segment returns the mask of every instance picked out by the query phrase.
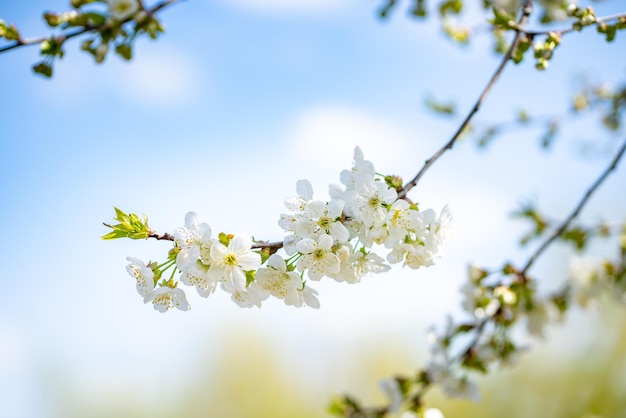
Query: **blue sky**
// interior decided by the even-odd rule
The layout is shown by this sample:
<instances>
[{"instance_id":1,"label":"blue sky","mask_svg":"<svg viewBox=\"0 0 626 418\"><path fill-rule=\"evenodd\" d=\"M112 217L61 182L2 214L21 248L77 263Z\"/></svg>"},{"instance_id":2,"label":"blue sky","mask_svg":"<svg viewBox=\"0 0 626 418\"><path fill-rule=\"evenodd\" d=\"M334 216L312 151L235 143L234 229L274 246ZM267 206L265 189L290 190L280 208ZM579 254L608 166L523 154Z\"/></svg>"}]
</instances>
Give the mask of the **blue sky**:
<instances>
[{"instance_id":1,"label":"blue sky","mask_svg":"<svg viewBox=\"0 0 626 418\"><path fill-rule=\"evenodd\" d=\"M319 283L321 310L297 310L271 302L261 310L241 310L222 293L205 300L188 291L192 310L161 315L142 303L124 269L128 254L146 260L163 258L169 246L158 242L103 242L98 237L107 232L101 223L113 217L113 206L148 215L154 229L166 232L184 224L184 214L192 209L215 230L249 234L272 241L282 237L277 222L284 198L294 194L296 179L309 178L318 197L326 197L328 183L338 183L339 171L350 166L354 147L358 144L380 172L411 178L456 129L459 121L429 115L423 103L426 96L455 101L462 114L470 108L499 60L490 51L490 38L481 34L465 49L444 41L434 21L422 25L406 17L401 4L391 20L382 23L374 15L381 2L248 0L188 1L162 12L167 31L157 42L139 40L132 64L110 55L101 67L79 51L79 42L70 42L50 81L31 74L30 67L37 59L37 47L25 48L0 56L2 66L0 116L0 193L3 201L0 225L5 237L0 256L4 294L0 310L0 392L12 395L0 407L0 418L63 415L62 403L47 391L45 370L59 368L88 392L97 388L155 381L153 365L162 350L181 354L181 365L163 365L166 374L180 381L185 365L206 354L206 340L218 351L220 336L239 329L252 330L272 344L288 348L285 361L295 363L302 353L325 361L372 337L404 338L407 346L425 350L425 329L458 309L458 290L470 260L496 267L507 259L521 264L532 249L519 250L515 242L526 226L510 222L509 213L530 198L557 218L567 214L607 163L621 138L608 135L591 117L575 123L557 142L552 153L538 151L539 130L526 129L503 137L490 148L478 151L472 142L461 142L437 163L410 196L425 208L452 205L455 215L454 234L438 267L416 271L401 268L359 284ZM611 46L591 32L567 36L546 73L534 71L531 61L509 68L481 110L477 120L510 120L521 106L536 114L561 113L583 76L592 81L623 82L626 69L623 34ZM586 219L624 221L626 169L621 165L583 214ZM1 2L0 18L16 24L28 37L46 33L40 14L44 10L66 10L64 1ZM542 286L553 288L567 272L567 252L554 251L537 265L536 274L546 276ZM604 152L581 156L582 141L594 141ZM618 1L598 3L598 14L620 11ZM324 389L331 393L343 392L349 382L340 380ZM324 371L308 370L305 375L325 379ZM164 348L160 336L169 336Z\"/></svg>"}]
</instances>

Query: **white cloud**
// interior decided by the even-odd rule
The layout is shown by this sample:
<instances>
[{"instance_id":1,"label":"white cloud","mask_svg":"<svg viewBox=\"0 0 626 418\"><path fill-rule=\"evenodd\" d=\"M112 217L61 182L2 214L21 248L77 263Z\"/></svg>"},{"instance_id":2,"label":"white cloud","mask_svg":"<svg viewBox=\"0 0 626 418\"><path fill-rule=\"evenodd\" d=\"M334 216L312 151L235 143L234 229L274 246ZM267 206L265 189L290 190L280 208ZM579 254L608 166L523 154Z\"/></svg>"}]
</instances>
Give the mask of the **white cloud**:
<instances>
[{"instance_id":1,"label":"white cloud","mask_svg":"<svg viewBox=\"0 0 626 418\"><path fill-rule=\"evenodd\" d=\"M286 139L291 159L297 162L298 172L313 172L320 176L319 181L337 183L342 169L351 168L354 149L357 145L363 150L366 159L371 160L379 171L387 169L396 170L406 164L410 160L406 154L407 149L415 150L417 146L412 143L412 132L378 114L336 104L326 104L312 107L302 112L296 119Z\"/></svg>"},{"instance_id":2,"label":"white cloud","mask_svg":"<svg viewBox=\"0 0 626 418\"><path fill-rule=\"evenodd\" d=\"M153 52L146 48L139 51L133 61L127 65L116 67L112 74L111 84L118 87L123 94L127 95L132 99L147 104L181 104L194 99L194 93L205 88L206 73L200 77L197 62L190 56L179 50L169 50L161 46Z\"/></svg>"},{"instance_id":3,"label":"white cloud","mask_svg":"<svg viewBox=\"0 0 626 418\"><path fill-rule=\"evenodd\" d=\"M195 99L200 91L205 96L209 78L204 67L200 73L198 62L191 56L183 51L169 49L163 45L141 45L131 62L125 62L111 51L107 57L106 62L96 68L92 58L84 54L75 54L56 64L53 81L35 78L36 92L56 105L73 106L93 100L94 96L111 95L145 105L180 105Z\"/></svg>"}]
</instances>

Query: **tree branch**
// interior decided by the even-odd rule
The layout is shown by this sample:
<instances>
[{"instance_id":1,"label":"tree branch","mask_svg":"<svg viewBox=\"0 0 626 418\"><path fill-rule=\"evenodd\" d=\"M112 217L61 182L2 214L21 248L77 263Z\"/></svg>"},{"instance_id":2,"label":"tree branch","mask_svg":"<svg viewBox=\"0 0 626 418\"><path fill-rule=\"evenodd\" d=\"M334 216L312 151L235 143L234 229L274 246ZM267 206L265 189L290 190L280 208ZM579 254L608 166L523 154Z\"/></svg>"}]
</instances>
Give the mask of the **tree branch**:
<instances>
[{"instance_id":1,"label":"tree branch","mask_svg":"<svg viewBox=\"0 0 626 418\"><path fill-rule=\"evenodd\" d=\"M418 182L425 173L435 161L441 157L446 151L451 149L463 132L475 114L477 113L486 97L500 76L517 47L517 45L522 34L522 30L517 30L515 34L514 38L505 55L471 110L450 140L429 159L425 161L424 165L414 178L409 181L398 193L398 198L404 198L411 189L416 186ZM533 0L526 0L520 16L516 24L517 26L521 27L526 24L532 11Z\"/></svg>"},{"instance_id":2,"label":"tree branch","mask_svg":"<svg viewBox=\"0 0 626 418\"><path fill-rule=\"evenodd\" d=\"M0 48L0 53L2 53L21 47L39 44L46 40L53 39L58 43L62 43L69 39L79 36L86 33L98 31L107 27L108 23L96 26L85 26L77 30L54 36L43 37L27 39L25 40L21 38L11 43ZM159 3L150 9L146 9L145 11L150 17L161 10L173 4L185 0L166 0L160 3ZM124 24L133 20L133 17L130 17L119 23Z\"/></svg>"},{"instance_id":3,"label":"tree branch","mask_svg":"<svg viewBox=\"0 0 626 418\"><path fill-rule=\"evenodd\" d=\"M271 242L259 241L255 241L252 246L252 249L269 249L272 253L283 247L283 241ZM153 238L157 240L176 241L173 235L169 233L160 233L151 229L149 233L148 238Z\"/></svg>"}]
</instances>

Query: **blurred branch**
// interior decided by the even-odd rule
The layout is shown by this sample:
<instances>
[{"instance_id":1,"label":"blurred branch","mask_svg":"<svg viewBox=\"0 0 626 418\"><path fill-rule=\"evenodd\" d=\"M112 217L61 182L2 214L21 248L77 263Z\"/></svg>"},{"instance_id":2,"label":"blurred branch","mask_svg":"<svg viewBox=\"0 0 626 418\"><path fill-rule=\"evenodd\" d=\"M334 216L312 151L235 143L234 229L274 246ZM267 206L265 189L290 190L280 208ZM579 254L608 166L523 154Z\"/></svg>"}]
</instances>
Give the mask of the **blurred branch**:
<instances>
[{"instance_id":1,"label":"blurred branch","mask_svg":"<svg viewBox=\"0 0 626 418\"><path fill-rule=\"evenodd\" d=\"M74 31L69 31L60 35L26 39L22 39L21 36L13 42L0 48L0 54L21 47L39 44L47 40L52 40L59 44L63 43L67 40L81 35L87 33L99 31L105 29L108 24L106 22L101 25L88 25ZM152 16L163 9L173 4L184 1L185 0L166 0L145 11L148 16ZM132 21L135 18L131 16L120 22L122 24Z\"/></svg>"},{"instance_id":2,"label":"blurred branch","mask_svg":"<svg viewBox=\"0 0 626 418\"><path fill-rule=\"evenodd\" d=\"M515 28L529 36L533 37L536 36L548 35L550 33L557 33L561 35L581 30L573 25L572 27L559 30L553 30L533 31L525 30L521 28ZM600 25L604 23L608 23L613 21L622 22L626 19L626 13L622 13L595 18L595 21L588 26L596 25Z\"/></svg>"},{"instance_id":3,"label":"blurred branch","mask_svg":"<svg viewBox=\"0 0 626 418\"><path fill-rule=\"evenodd\" d=\"M539 256L545 251L547 247L561 235L567 229L570 224L578 215L592 195L599 187L613 170L615 169L626 150L626 139L615 156L611 163L598 178L586 192L586 193L572 212L563 222L544 242L528 260L519 274L525 277L527 272L531 267Z\"/></svg>"}]
</instances>

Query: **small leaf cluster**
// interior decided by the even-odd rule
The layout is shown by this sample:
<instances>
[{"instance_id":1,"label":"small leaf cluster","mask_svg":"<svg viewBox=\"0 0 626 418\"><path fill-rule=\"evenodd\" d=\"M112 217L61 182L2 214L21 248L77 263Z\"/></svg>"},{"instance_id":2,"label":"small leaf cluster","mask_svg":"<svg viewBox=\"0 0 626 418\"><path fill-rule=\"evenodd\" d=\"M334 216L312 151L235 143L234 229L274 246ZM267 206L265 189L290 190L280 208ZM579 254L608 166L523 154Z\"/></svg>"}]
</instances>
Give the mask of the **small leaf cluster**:
<instances>
[{"instance_id":1,"label":"small leaf cluster","mask_svg":"<svg viewBox=\"0 0 626 418\"><path fill-rule=\"evenodd\" d=\"M577 31L581 31L584 27L596 24L598 33L605 35L606 41L611 42L615 39L617 31L626 29L626 16L619 16L613 19L613 23L597 18L592 7L581 8L573 4L567 8L567 15L576 19L573 23L572 28Z\"/></svg>"},{"instance_id":2,"label":"small leaf cluster","mask_svg":"<svg viewBox=\"0 0 626 418\"><path fill-rule=\"evenodd\" d=\"M504 37L505 31L515 31L520 34L515 47L512 53L511 58L515 64L521 63L526 52L529 51L531 46L533 47L536 68L540 70L545 70L548 66L548 62L553 56L554 51L561 42L561 32L548 32L543 41L534 41L538 34L525 32L519 27L515 21L515 14L495 7L493 9L493 16L488 22L494 26L494 32L496 36L496 51L502 53L506 50L506 43Z\"/></svg>"},{"instance_id":3,"label":"small leaf cluster","mask_svg":"<svg viewBox=\"0 0 626 418\"><path fill-rule=\"evenodd\" d=\"M567 9L568 16L576 18L576 21L572 23L572 27L574 30L581 31L584 27L592 25L596 23L596 17L594 9L590 6L583 8L579 7L575 4L571 4Z\"/></svg>"},{"instance_id":4,"label":"small leaf cluster","mask_svg":"<svg viewBox=\"0 0 626 418\"><path fill-rule=\"evenodd\" d=\"M607 42L612 42L615 38L617 31L620 30L626 29L626 16L620 16L614 24L603 22L598 23L597 28L598 33L604 34Z\"/></svg>"},{"instance_id":5,"label":"small leaf cluster","mask_svg":"<svg viewBox=\"0 0 626 418\"><path fill-rule=\"evenodd\" d=\"M103 224L113 230L101 238L107 240L117 239L121 238L142 239L148 238L151 232L150 228L148 226L148 218L144 215L141 219L137 214L131 213L128 214L124 212L116 207L114 207L116 215L114 220L119 222L118 224L110 225L105 223Z\"/></svg>"},{"instance_id":6,"label":"small leaf cluster","mask_svg":"<svg viewBox=\"0 0 626 418\"><path fill-rule=\"evenodd\" d=\"M624 110L626 107L626 84L615 88L610 88L606 86L591 87L587 87L583 89L574 96L572 100L572 108L574 112L579 113L594 108L596 109L601 108L601 121L606 129L616 132L623 126L622 118Z\"/></svg>"},{"instance_id":7,"label":"small leaf cluster","mask_svg":"<svg viewBox=\"0 0 626 418\"><path fill-rule=\"evenodd\" d=\"M45 12L42 17L50 28L61 31L61 33L52 35L46 39L39 41L40 51L43 60L33 65L33 71L47 78L52 78L54 61L64 57L64 45L71 38L86 34L92 34L81 43L81 49L94 57L95 63L102 63L111 49L124 60L131 60L133 53L133 45L137 37L144 34L155 40L160 33L164 32L164 27L154 15L156 9L145 9L141 2L137 1L137 11L124 18L116 18L106 6L108 2L104 0L71 0L72 10L63 13ZM13 24L8 26L0 19L0 38L15 42L17 46L31 44L32 42L22 40L17 29Z\"/></svg>"},{"instance_id":8,"label":"small leaf cluster","mask_svg":"<svg viewBox=\"0 0 626 418\"><path fill-rule=\"evenodd\" d=\"M561 41L561 34L557 32L549 32L543 42L537 42L533 43L534 57L536 60L535 67L539 70L543 70L547 69L548 65L548 61L552 59L554 50L560 45Z\"/></svg>"},{"instance_id":9,"label":"small leaf cluster","mask_svg":"<svg viewBox=\"0 0 626 418\"><path fill-rule=\"evenodd\" d=\"M614 236L618 233L618 229L606 222L602 222L598 224L589 226L575 225L567 228L560 233L559 238L562 242L570 244L579 252L585 250L592 238L607 238ZM546 216L540 213L538 209L532 204L526 204L512 215L515 217L524 219L532 225L531 231L522 236L519 241L520 245L526 245L533 240L540 238L555 227L555 222L551 220Z\"/></svg>"},{"instance_id":10,"label":"small leaf cluster","mask_svg":"<svg viewBox=\"0 0 626 418\"><path fill-rule=\"evenodd\" d=\"M0 21L0 38L4 38L8 41L17 41L20 39L20 35L18 29L12 24L7 25L1 18Z\"/></svg>"}]
</instances>

